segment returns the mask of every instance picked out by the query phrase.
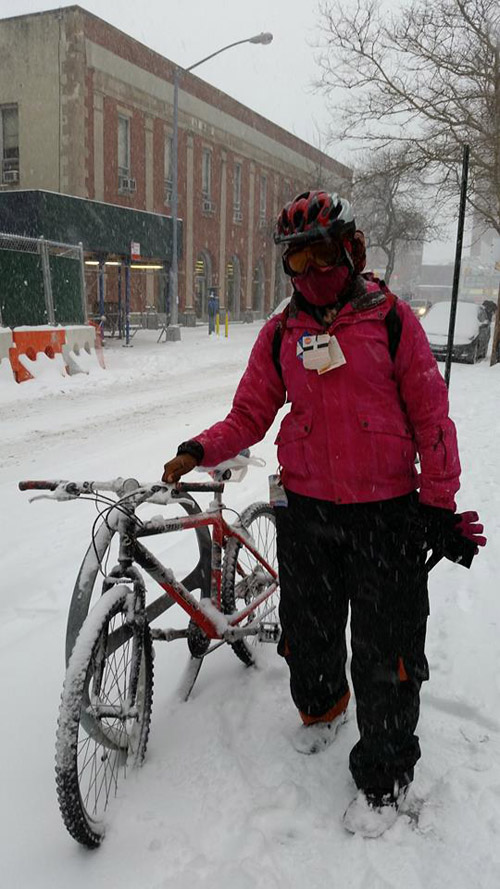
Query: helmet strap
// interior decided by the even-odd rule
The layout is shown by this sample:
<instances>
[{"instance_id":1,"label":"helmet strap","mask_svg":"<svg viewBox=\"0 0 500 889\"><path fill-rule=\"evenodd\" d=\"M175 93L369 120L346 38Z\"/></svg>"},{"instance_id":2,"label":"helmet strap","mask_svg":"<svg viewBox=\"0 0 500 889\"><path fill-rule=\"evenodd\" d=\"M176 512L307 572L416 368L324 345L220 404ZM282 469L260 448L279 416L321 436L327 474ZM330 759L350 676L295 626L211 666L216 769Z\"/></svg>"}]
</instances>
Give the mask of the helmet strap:
<instances>
[{"instance_id":1,"label":"helmet strap","mask_svg":"<svg viewBox=\"0 0 500 889\"><path fill-rule=\"evenodd\" d=\"M343 239L341 244L345 265L348 267L352 278L355 273L355 268L352 255L346 247Z\"/></svg>"}]
</instances>

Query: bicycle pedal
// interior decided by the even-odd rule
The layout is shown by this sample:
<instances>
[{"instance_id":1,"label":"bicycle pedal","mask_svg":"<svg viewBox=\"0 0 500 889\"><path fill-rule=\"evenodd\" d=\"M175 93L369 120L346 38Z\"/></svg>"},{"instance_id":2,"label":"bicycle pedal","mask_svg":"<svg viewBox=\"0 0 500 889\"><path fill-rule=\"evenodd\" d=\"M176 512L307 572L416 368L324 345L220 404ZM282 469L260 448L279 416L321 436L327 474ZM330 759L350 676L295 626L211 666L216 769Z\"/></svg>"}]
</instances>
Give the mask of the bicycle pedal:
<instances>
[{"instance_id":1,"label":"bicycle pedal","mask_svg":"<svg viewBox=\"0 0 500 889\"><path fill-rule=\"evenodd\" d=\"M281 633L281 629L279 623L262 623L259 628L257 637L259 642L276 644L279 640Z\"/></svg>"},{"instance_id":2,"label":"bicycle pedal","mask_svg":"<svg viewBox=\"0 0 500 889\"><path fill-rule=\"evenodd\" d=\"M151 637L153 641L173 641L176 639L187 638L188 634L187 629L178 629L172 628L164 629L156 628L151 630Z\"/></svg>"}]
</instances>

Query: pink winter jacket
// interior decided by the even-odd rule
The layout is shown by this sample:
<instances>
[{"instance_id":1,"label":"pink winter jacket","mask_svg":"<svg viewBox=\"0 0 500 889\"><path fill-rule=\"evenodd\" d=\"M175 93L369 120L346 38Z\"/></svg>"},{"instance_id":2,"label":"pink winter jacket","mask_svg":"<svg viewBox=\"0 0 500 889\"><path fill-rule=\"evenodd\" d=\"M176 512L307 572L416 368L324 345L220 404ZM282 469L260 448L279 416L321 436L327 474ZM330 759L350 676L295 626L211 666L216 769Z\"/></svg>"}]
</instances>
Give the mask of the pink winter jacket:
<instances>
[{"instance_id":1,"label":"pink winter jacket","mask_svg":"<svg viewBox=\"0 0 500 889\"><path fill-rule=\"evenodd\" d=\"M273 337L279 318L271 318L264 326L255 343L228 416L196 437L204 449L203 465L213 466L261 440L287 398L292 407L282 422L276 441L283 485L292 492L341 504L382 500L404 495L420 487L420 502L454 510L454 496L459 487L460 466L454 425L448 415L447 389L420 323L407 304L398 300L396 306L403 327L394 361L389 354L387 329L384 319L395 298L382 293L375 282L364 282L365 294L342 308L327 332L336 336L347 363L321 375L304 367L296 346L303 335L325 333L320 324L303 311L290 312L282 338L280 358L282 379L273 363ZM420 459L420 477L415 462L417 452Z\"/></svg>"}]
</instances>

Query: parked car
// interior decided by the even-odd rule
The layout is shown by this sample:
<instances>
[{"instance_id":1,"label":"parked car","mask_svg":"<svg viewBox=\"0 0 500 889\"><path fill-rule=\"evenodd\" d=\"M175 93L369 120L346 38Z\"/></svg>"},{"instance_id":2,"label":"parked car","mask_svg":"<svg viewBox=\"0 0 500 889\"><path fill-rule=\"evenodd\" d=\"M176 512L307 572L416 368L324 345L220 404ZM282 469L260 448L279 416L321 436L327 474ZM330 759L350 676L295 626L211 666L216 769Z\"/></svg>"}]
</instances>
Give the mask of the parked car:
<instances>
[{"instance_id":1,"label":"parked car","mask_svg":"<svg viewBox=\"0 0 500 889\"><path fill-rule=\"evenodd\" d=\"M461 360L473 363L486 356L490 335L491 323L486 312L482 306L475 303L458 301L457 305L452 356L452 360ZM446 356L451 305L451 301L435 303L422 321L422 326L428 338L432 352L438 360L444 360Z\"/></svg>"},{"instance_id":2,"label":"parked car","mask_svg":"<svg viewBox=\"0 0 500 889\"><path fill-rule=\"evenodd\" d=\"M417 299L413 298L408 301L410 307L416 316L420 319L424 318L432 307L433 303L430 301L422 299Z\"/></svg>"}]
</instances>

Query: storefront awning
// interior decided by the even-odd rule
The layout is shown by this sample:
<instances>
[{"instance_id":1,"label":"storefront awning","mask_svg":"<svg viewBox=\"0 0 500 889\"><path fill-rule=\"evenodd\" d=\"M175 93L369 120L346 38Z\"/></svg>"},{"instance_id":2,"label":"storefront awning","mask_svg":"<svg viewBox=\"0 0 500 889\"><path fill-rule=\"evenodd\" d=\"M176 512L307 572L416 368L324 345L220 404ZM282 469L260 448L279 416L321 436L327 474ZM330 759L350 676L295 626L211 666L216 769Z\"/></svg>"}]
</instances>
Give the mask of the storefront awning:
<instances>
[{"instance_id":1,"label":"storefront awning","mask_svg":"<svg viewBox=\"0 0 500 889\"><path fill-rule=\"evenodd\" d=\"M68 244L83 244L84 251L88 253L129 257L132 242L140 244L140 256L144 259L154 259L170 262L172 255L172 218L158 214L41 190L15 190L0 192L0 231L28 237L43 237L50 240ZM182 245L182 222L178 222L178 244Z\"/></svg>"}]
</instances>

